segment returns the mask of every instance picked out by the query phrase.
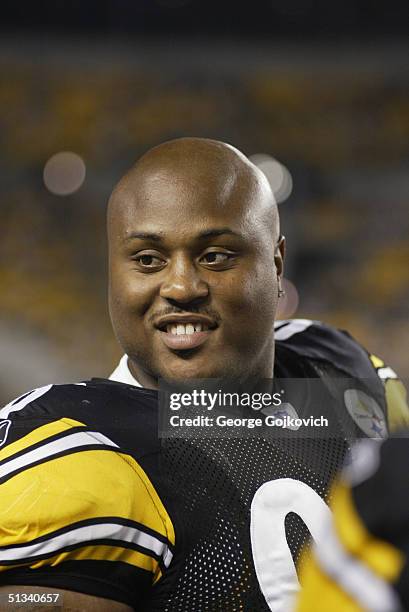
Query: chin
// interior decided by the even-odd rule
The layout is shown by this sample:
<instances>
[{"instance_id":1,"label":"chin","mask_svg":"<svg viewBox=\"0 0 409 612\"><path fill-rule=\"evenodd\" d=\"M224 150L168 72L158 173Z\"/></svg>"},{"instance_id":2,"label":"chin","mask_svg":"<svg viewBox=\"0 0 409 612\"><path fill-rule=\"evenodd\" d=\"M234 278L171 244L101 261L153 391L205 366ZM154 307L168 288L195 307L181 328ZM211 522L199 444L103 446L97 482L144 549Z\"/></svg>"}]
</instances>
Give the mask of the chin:
<instances>
[{"instance_id":1,"label":"chin","mask_svg":"<svg viewBox=\"0 0 409 612\"><path fill-rule=\"evenodd\" d=\"M201 379L218 378L219 376L214 373L201 369L190 369L187 372L185 368L177 369L170 371L169 370L160 377L171 382L180 382L187 381L193 379Z\"/></svg>"},{"instance_id":2,"label":"chin","mask_svg":"<svg viewBox=\"0 0 409 612\"><path fill-rule=\"evenodd\" d=\"M161 373L161 377L167 380L180 381L184 381L192 379L216 379L225 378L230 379L245 376L244 372L240 373L235 371L234 372L225 367L214 364L210 367L208 363L204 364L196 364L184 361L170 368L166 368L166 372Z\"/></svg>"}]
</instances>

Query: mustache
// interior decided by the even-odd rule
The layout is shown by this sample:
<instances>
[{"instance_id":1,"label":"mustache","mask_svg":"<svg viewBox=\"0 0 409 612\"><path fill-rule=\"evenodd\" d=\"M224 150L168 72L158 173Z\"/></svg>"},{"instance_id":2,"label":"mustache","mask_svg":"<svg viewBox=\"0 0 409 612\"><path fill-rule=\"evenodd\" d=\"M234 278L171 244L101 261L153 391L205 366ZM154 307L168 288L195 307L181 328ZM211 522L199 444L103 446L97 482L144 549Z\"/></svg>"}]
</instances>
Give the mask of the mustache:
<instances>
[{"instance_id":1,"label":"mustache","mask_svg":"<svg viewBox=\"0 0 409 612\"><path fill-rule=\"evenodd\" d=\"M207 316L212 319L215 323L219 323L222 320L218 312L211 308L196 307L192 305L189 309L178 308L172 307L168 307L156 312L151 314L148 320L150 323L154 323L158 319L161 317L175 314L180 315L186 315L197 314Z\"/></svg>"}]
</instances>

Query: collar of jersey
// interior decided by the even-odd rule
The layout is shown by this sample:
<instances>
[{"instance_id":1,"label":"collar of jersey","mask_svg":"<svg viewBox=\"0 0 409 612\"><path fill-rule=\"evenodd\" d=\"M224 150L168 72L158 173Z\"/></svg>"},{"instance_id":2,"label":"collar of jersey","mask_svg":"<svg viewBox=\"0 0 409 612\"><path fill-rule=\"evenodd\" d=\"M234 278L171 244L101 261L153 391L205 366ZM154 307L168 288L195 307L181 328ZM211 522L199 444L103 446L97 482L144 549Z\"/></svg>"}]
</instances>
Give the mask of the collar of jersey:
<instances>
[{"instance_id":1,"label":"collar of jersey","mask_svg":"<svg viewBox=\"0 0 409 612\"><path fill-rule=\"evenodd\" d=\"M128 366L128 357L125 353L121 359L116 369L112 373L109 378L109 380L139 387L143 387L132 375Z\"/></svg>"}]
</instances>

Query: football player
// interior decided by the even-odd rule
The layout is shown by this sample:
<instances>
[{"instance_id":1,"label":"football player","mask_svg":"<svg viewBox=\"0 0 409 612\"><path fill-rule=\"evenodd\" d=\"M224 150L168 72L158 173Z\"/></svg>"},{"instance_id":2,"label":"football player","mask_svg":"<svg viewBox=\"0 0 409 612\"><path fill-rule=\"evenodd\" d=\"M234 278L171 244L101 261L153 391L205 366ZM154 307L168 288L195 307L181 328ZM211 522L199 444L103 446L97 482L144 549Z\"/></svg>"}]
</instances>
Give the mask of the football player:
<instances>
[{"instance_id":1,"label":"football player","mask_svg":"<svg viewBox=\"0 0 409 612\"><path fill-rule=\"evenodd\" d=\"M409 432L401 432L401 437L392 437L381 443L373 440L364 440L357 445L355 460L344 472L334 488L332 503L334 514L323 524L321 541L314 549L313 558L304 564L303 587L297 611L302 612L313 610L317 612L403 612L409 610L409 494L407 470L409 463Z\"/></svg>"},{"instance_id":2,"label":"football player","mask_svg":"<svg viewBox=\"0 0 409 612\"><path fill-rule=\"evenodd\" d=\"M70 385L51 385L23 395L0 412L0 577L3 597L60 593L69 609L204 612L290 610L298 585L296 566L302 548L317 532L322 516L327 514L328 488L353 438L360 435L383 437L397 423L408 421L407 407L397 377L383 362L372 357L347 334L316 322L305 320L274 322L281 290L285 242L280 233L277 209L267 178L244 155L229 145L207 139L187 138L166 142L145 154L113 190L108 209L109 265L109 304L113 328L125 354L110 380L98 379ZM282 435L222 437L158 438L158 381L220 378L238 380L273 378L280 381L295 379L322 382L318 407L310 383L301 389L301 397L292 397L281 406L281 417L324 412L336 425L332 435L313 438L290 428Z\"/></svg>"}]
</instances>

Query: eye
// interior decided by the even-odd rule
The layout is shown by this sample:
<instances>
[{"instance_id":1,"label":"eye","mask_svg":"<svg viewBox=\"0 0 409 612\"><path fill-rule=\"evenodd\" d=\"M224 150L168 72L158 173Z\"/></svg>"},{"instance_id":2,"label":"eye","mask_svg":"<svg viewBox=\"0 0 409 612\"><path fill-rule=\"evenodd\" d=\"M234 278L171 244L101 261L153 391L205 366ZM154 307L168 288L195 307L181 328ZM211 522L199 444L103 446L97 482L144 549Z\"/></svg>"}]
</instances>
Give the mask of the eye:
<instances>
[{"instance_id":1,"label":"eye","mask_svg":"<svg viewBox=\"0 0 409 612\"><path fill-rule=\"evenodd\" d=\"M235 256L233 253L218 251L210 251L201 256L199 262L211 268L222 269L229 267L233 260Z\"/></svg>"},{"instance_id":2,"label":"eye","mask_svg":"<svg viewBox=\"0 0 409 612\"><path fill-rule=\"evenodd\" d=\"M141 253L132 258L137 262L139 268L146 270L153 271L161 269L166 265L166 261L157 255L149 253Z\"/></svg>"}]
</instances>

